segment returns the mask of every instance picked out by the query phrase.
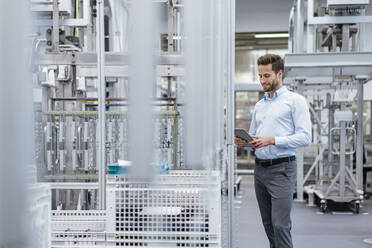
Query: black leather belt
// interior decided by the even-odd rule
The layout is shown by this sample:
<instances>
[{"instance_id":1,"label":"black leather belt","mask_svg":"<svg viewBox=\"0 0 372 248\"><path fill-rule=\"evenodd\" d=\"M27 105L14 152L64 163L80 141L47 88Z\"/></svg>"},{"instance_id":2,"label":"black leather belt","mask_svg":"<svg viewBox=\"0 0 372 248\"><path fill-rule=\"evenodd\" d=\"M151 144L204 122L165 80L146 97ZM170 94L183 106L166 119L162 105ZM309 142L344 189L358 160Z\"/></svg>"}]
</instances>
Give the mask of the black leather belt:
<instances>
[{"instance_id":1,"label":"black leather belt","mask_svg":"<svg viewBox=\"0 0 372 248\"><path fill-rule=\"evenodd\" d=\"M262 166L268 166L278 164L285 162L295 161L296 159L296 157L294 156L288 156L290 157L286 157L274 159L260 159L256 158L255 160L256 164L258 164Z\"/></svg>"}]
</instances>

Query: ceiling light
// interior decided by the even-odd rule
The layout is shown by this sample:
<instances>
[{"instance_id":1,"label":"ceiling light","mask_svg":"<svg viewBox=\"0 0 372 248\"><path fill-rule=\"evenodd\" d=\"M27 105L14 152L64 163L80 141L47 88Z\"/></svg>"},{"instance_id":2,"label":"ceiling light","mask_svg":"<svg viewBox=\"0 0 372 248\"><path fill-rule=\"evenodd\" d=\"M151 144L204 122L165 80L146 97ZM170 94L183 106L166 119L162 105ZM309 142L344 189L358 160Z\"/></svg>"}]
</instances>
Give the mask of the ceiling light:
<instances>
[{"instance_id":1,"label":"ceiling light","mask_svg":"<svg viewBox=\"0 0 372 248\"><path fill-rule=\"evenodd\" d=\"M255 34L254 37L257 38L288 38L289 36L289 34L287 33L264 33L260 34Z\"/></svg>"}]
</instances>

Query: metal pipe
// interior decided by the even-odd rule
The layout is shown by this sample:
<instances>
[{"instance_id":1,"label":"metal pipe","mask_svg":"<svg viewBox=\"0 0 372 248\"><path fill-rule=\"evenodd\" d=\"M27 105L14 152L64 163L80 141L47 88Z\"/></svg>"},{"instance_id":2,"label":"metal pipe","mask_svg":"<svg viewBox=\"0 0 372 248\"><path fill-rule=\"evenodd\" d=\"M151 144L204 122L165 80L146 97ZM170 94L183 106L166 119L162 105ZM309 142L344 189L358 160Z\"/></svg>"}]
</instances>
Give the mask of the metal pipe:
<instances>
[{"instance_id":1,"label":"metal pipe","mask_svg":"<svg viewBox=\"0 0 372 248\"><path fill-rule=\"evenodd\" d=\"M293 52L298 53L299 53L303 51L303 26L302 7L302 0L297 0L297 4L296 21L296 28L295 51Z\"/></svg>"},{"instance_id":2,"label":"metal pipe","mask_svg":"<svg viewBox=\"0 0 372 248\"><path fill-rule=\"evenodd\" d=\"M98 81L98 153L98 157L97 164L98 162L99 186L99 209L104 210L106 209L106 193L105 170L106 159L105 144L105 104L106 85L105 78L104 70L105 62L105 58L104 54L105 50L104 31L104 0L97 0L97 41Z\"/></svg>"},{"instance_id":3,"label":"metal pipe","mask_svg":"<svg viewBox=\"0 0 372 248\"><path fill-rule=\"evenodd\" d=\"M359 30L358 34L359 34L358 40L359 42L358 47L359 52L363 52L365 49L365 41L366 37L365 26L367 26L363 23L358 23L359 27L358 30ZM361 15L364 16L365 16L365 9L363 9Z\"/></svg>"},{"instance_id":4,"label":"metal pipe","mask_svg":"<svg viewBox=\"0 0 372 248\"><path fill-rule=\"evenodd\" d=\"M88 98L70 97L54 97L56 98L51 98L52 101L96 101L99 99L97 98ZM108 98L104 100L107 102L120 101L128 101L128 99L124 98ZM174 98L168 97L170 98L155 98L154 101L169 101L173 102L176 101L176 98Z\"/></svg>"},{"instance_id":5,"label":"metal pipe","mask_svg":"<svg viewBox=\"0 0 372 248\"><path fill-rule=\"evenodd\" d=\"M168 7L168 53L173 53L174 51L174 21L173 8L169 2Z\"/></svg>"},{"instance_id":6,"label":"metal pipe","mask_svg":"<svg viewBox=\"0 0 372 248\"><path fill-rule=\"evenodd\" d=\"M363 144L364 146L363 136L363 88L364 80L359 80L358 83L358 93L357 120L358 118L357 126L358 124L357 133L357 141L356 162L356 175L357 183L358 188L362 190L363 188Z\"/></svg>"},{"instance_id":7,"label":"metal pipe","mask_svg":"<svg viewBox=\"0 0 372 248\"><path fill-rule=\"evenodd\" d=\"M348 24L343 24L342 27L342 42L341 51L346 52L344 51L349 51L349 47L350 31L350 25Z\"/></svg>"},{"instance_id":8,"label":"metal pipe","mask_svg":"<svg viewBox=\"0 0 372 248\"><path fill-rule=\"evenodd\" d=\"M224 45L223 41L224 33L223 34L224 21L222 17L224 13L223 2L218 0L217 11L217 18L218 22L217 25L218 29L217 38L218 36L217 47L218 56L216 59L216 63L218 64L216 73L217 77L217 88L216 95L217 105L216 112L217 118L216 116L217 121L216 125L217 129L216 128L217 139L216 141L218 145L217 149L220 153L224 146L224 89L224 82L225 82L224 78L225 74L224 69ZM222 162L222 159L219 159L220 163Z\"/></svg>"},{"instance_id":9,"label":"metal pipe","mask_svg":"<svg viewBox=\"0 0 372 248\"><path fill-rule=\"evenodd\" d=\"M206 169L211 170L214 166L215 162L214 153L215 155L214 137L215 131L214 133L215 124L214 108L216 105L214 99L215 94L214 91L217 87L214 87L215 82L214 73L215 73L214 68L215 63L213 63L214 59L214 55L216 55L215 46L215 33L214 35L215 22L213 18L215 10L213 5L215 1L207 0L205 3L207 11L204 12L205 23L208 28L206 31L206 41L210 44L204 48L206 54L205 58L207 62L205 68L206 72L205 73L206 80L204 84L204 90L206 107L204 115L204 123L206 139L206 163L205 165Z\"/></svg>"},{"instance_id":10,"label":"metal pipe","mask_svg":"<svg viewBox=\"0 0 372 248\"><path fill-rule=\"evenodd\" d=\"M229 36L228 45L228 66L227 70L228 74L227 85L227 134L228 156L228 195L229 205L228 203L229 228L228 243L230 248L234 247L234 203L235 181L235 154L234 135L235 119L234 112L235 114L234 107L235 99L234 86L235 56L234 57L235 45L235 0L230 0L228 8L228 38Z\"/></svg>"},{"instance_id":11,"label":"metal pipe","mask_svg":"<svg viewBox=\"0 0 372 248\"><path fill-rule=\"evenodd\" d=\"M297 168L297 194L296 201L302 202L304 201L303 197L304 183L304 149L302 148L298 148L296 152Z\"/></svg>"},{"instance_id":12,"label":"metal pipe","mask_svg":"<svg viewBox=\"0 0 372 248\"><path fill-rule=\"evenodd\" d=\"M340 124L341 127L340 132L340 152L339 157L340 163L339 161L340 171L340 196L342 200L344 199L345 195L345 179L346 173L345 169L346 163L345 158L346 160L346 141L347 143L346 136L346 123L345 121L341 121Z\"/></svg>"},{"instance_id":13,"label":"metal pipe","mask_svg":"<svg viewBox=\"0 0 372 248\"><path fill-rule=\"evenodd\" d=\"M83 3L83 17L86 23L87 23L87 27L85 31L84 32L84 42L83 51L86 52L91 51L92 49L92 44L91 40L92 34L92 27L91 10L90 1L84 0Z\"/></svg>"},{"instance_id":14,"label":"metal pipe","mask_svg":"<svg viewBox=\"0 0 372 248\"><path fill-rule=\"evenodd\" d=\"M313 25L308 22L307 23L307 53L313 53L314 51L314 29L315 29L314 25ZM308 0L307 16L307 20L309 20L313 17L314 13L314 0Z\"/></svg>"},{"instance_id":15,"label":"metal pipe","mask_svg":"<svg viewBox=\"0 0 372 248\"><path fill-rule=\"evenodd\" d=\"M178 119L178 115L177 113L174 117L173 122L173 157L173 167L177 169L178 168L178 160L179 162L178 155L179 155L178 148L178 139L179 141L178 133L179 131L178 126L179 124Z\"/></svg>"},{"instance_id":16,"label":"metal pipe","mask_svg":"<svg viewBox=\"0 0 372 248\"><path fill-rule=\"evenodd\" d=\"M294 6L293 4L290 11L289 20L289 27L288 31L289 35L288 40L288 49L289 53L293 53L293 49L294 31L294 15L295 9L294 11Z\"/></svg>"},{"instance_id":17,"label":"metal pipe","mask_svg":"<svg viewBox=\"0 0 372 248\"><path fill-rule=\"evenodd\" d=\"M331 178L333 173L333 168L331 165L333 162L333 155L331 151L332 150L331 141L331 131L334 125L334 116L332 103L331 94L329 93L327 93L327 98L328 116L328 167L329 165L328 177Z\"/></svg>"},{"instance_id":18,"label":"metal pipe","mask_svg":"<svg viewBox=\"0 0 372 248\"><path fill-rule=\"evenodd\" d=\"M52 40L52 50L54 51L58 51L59 47L59 11L58 0L53 0L53 15L52 17L53 21Z\"/></svg>"},{"instance_id":19,"label":"metal pipe","mask_svg":"<svg viewBox=\"0 0 372 248\"><path fill-rule=\"evenodd\" d=\"M181 36L181 16L180 9L177 8L176 11L176 29L177 41L176 52L181 52L181 41L182 43Z\"/></svg>"}]
</instances>

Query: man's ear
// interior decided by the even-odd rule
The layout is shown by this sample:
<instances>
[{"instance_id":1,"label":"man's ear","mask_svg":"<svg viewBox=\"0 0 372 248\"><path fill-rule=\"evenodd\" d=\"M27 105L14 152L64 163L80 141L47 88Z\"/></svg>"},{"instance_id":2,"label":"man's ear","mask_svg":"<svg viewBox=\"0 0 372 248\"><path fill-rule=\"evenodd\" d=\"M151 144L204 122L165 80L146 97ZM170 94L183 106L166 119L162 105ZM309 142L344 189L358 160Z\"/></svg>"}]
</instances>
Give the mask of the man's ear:
<instances>
[{"instance_id":1,"label":"man's ear","mask_svg":"<svg viewBox=\"0 0 372 248\"><path fill-rule=\"evenodd\" d=\"M279 70L279 73L278 71L277 76L279 76L281 79L283 76L283 70Z\"/></svg>"}]
</instances>

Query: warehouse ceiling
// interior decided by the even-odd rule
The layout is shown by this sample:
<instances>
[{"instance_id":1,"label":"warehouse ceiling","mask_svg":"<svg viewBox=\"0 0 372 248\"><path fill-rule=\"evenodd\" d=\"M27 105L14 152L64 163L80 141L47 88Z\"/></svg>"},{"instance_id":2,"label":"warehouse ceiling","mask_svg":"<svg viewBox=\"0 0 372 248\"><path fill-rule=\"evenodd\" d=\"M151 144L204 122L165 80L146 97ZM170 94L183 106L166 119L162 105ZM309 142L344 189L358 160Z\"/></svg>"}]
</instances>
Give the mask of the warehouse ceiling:
<instances>
[{"instance_id":1,"label":"warehouse ceiling","mask_svg":"<svg viewBox=\"0 0 372 248\"><path fill-rule=\"evenodd\" d=\"M251 50L274 49L287 49L288 47L288 38L284 37L280 38L256 38L258 34L259 35L267 35L269 36L277 34L289 34L286 32L263 32L265 33L259 32L243 32L241 33L236 33L235 40L235 46L237 50Z\"/></svg>"},{"instance_id":2,"label":"warehouse ceiling","mask_svg":"<svg viewBox=\"0 0 372 248\"><path fill-rule=\"evenodd\" d=\"M288 46L288 38L255 38L255 35L267 33L288 33L289 14L294 0L236 0L236 49L245 50L274 49L286 49Z\"/></svg>"}]
</instances>

